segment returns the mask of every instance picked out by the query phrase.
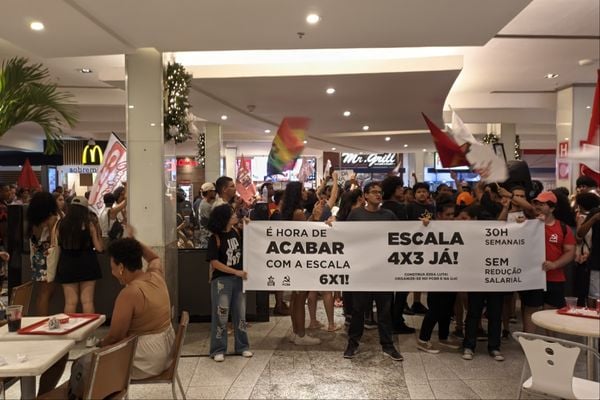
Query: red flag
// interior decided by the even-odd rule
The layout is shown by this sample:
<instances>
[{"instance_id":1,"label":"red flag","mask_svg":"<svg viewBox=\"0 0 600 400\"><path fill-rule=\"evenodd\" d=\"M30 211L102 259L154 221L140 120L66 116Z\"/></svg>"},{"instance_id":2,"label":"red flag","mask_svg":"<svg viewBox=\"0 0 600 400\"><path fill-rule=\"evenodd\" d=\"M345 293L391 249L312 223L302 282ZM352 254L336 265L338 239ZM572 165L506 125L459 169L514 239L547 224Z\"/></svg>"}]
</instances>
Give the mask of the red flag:
<instances>
[{"instance_id":1,"label":"red flag","mask_svg":"<svg viewBox=\"0 0 600 400\"><path fill-rule=\"evenodd\" d=\"M448 168L460 166L468 166L470 165L466 158L464 149L462 148L468 146L468 144L463 145L463 147L460 146L444 132L438 127L423 113L422 113L432 136L443 167Z\"/></svg>"},{"instance_id":2,"label":"red flag","mask_svg":"<svg viewBox=\"0 0 600 400\"><path fill-rule=\"evenodd\" d=\"M251 175L251 160L247 159L246 160L242 154L241 160L240 158L239 163L236 180L236 189L242 198L247 204L251 204L252 200L256 193L256 188L252 180Z\"/></svg>"},{"instance_id":3,"label":"red flag","mask_svg":"<svg viewBox=\"0 0 600 400\"><path fill-rule=\"evenodd\" d=\"M18 179L17 183L20 188L32 188L39 189L41 185L40 184L32 168L28 158L24 162L21 173Z\"/></svg>"},{"instance_id":4,"label":"red flag","mask_svg":"<svg viewBox=\"0 0 600 400\"><path fill-rule=\"evenodd\" d=\"M600 150L600 74L600 68L597 72L597 81L592 108L592 113L590 119L590 123L588 131L588 137L586 142L582 142L582 148L595 150L596 156ZM580 164L580 170L581 174L593 178L596 182L600 182L600 171L597 171L584 164Z\"/></svg>"}]
</instances>

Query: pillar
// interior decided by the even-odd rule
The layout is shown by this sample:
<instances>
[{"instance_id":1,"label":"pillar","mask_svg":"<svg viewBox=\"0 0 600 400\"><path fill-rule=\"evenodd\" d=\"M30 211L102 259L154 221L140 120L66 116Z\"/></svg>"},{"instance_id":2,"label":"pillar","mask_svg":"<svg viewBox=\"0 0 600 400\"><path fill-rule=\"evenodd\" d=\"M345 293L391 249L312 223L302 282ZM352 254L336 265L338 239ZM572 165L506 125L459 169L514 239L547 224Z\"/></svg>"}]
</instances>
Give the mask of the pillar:
<instances>
[{"instance_id":1,"label":"pillar","mask_svg":"<svg viewBox=\"0 0 600 400\"><path fill-rule=\"evenodd\" d=\"M175 223L175 197L176 175L175 151L173 142L164 144L163 126L163 67L162 54L153 48L143 48L125 56L127 104L127 126L128 206L127 210L129 222L135 227L138 239L154 249L161 257L165 271L165 276L174 310L177 310L177 253Z\"/></svg>"},{"instance_id":2,"label":"pillar","mask_svg":"<svg viewBox=\"0 0 600 400\"><path fill-rule=\"evenodd\" d=\"M587 137L595 87L592 85L575 85L560 90L557 94L556 119L556 132L557 138L556 142L557 154L556 166L557 170L556 175L556 187L564 186L568 188L571 192L575 192L575 182L579 175L579 163L575 162L570 162L561 158L566 152L565 150L579 149L581 141L587 140Z\"/></svg>"},{"instance_id":3,"label":"pillar","mask_svg":"<svg viewBox=\"0 0 600 400\"><path fill-rule=\"evenodd\" d=\"M225 156L225 175L230 177L235 180L237 175L237 166L236 162L237 158L237 147L227 147L224 154Z\"/></svg>"},{"instance_id":4,"label":"pillar","mask_svg":"<svg viewBox=\"0 0 600 400\"><path fill-rule=\"evenodd\" d=\"M488 124L488 132L493 133L499 137L499 142L503 144L504 150L506 157L506 161L515 160L514 149L515 142L516 138L516 124L512 123L496 123L492 124Z\"/></svg>"},{"instance_id":5,"label":"pillar","mask_svg":"<svg viewBox=\"0 0 600 400\"><path fill-rule=\"evenodd\" d=\"M205 180L208 182L215 182L218 177L222 175L221 166L221 155L222 139L221 126L218 124L206 122L205 145Z\"/></svg>"}]
</instances>

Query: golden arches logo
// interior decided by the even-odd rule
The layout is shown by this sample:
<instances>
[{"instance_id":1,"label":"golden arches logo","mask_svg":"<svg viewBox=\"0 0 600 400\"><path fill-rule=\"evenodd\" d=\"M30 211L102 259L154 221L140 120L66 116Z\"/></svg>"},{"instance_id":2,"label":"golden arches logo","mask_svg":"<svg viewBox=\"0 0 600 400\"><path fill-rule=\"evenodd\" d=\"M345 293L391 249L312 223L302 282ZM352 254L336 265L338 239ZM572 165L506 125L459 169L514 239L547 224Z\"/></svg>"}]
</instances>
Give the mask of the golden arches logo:
<instances>
[{"instance_id":1,"label":"golden arches logo","mask_svg":"<svg viewBox=\"0 0 600 400\"><path fill-rule=\"evenodd\" d=\"M85 145L82 156L82 165L93 164L103 164L103 151L99 145ZM88 153L89 155L89 163L88 160Z\"/></svg>"}]
</instances>

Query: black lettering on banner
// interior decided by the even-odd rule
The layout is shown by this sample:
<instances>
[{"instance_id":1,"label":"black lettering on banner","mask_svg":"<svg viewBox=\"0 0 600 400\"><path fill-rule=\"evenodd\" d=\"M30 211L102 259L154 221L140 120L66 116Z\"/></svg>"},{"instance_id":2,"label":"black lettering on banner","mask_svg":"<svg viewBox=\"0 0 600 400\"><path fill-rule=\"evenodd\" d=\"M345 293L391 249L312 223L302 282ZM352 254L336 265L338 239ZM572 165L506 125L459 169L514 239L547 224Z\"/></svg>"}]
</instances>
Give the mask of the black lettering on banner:
<instances>
[{"instance_id":1,"label":"black lettering on banner","mask_svg":"<svg viewBox=\"0 0 600 400\"><path fill-rule=\"evenodd\" d=\"M278 243L277 241L270 241L266 250L266 254L340 254L344 255L344 243L340 242L296 242L282 241Z\"/></svg>"},{"instance_id":2,"label":"black lettering on banner","mask_svg":"<svg viewBox=\"0 0 600 400\"><path fill-rule=\"evenodd\" d=\"M319 276L319 282L323 285L348 285L349 283L349 275L333 274L324 274Z\"/></svg>"},{"instance_id":3,"label":"black lettering on banner","mask_svg":"<svg viewBox=\"0 0 600 400\"><path fill-rule=\"evenodd\" d=\"M488 237L508 236L508 229L506 228L485 228L485 236Z\"/></svg>"},{"instance_id":4,"label":"black lettering on banner","mask_svg":"<svg viewBox=\"0 0 600 400\"><path fill-rule=\"evenodd\" d=\"M387 261L396 265L400 264L401 265L421 265L424 261L423 257L424 253L419 251L412 252L394 252L389 256Z\"/></svg>"},{"instance_id":5,"label":"black lettering on banner","mask_svg":"<svg viewBox=\"0 0 600 400\"><path fill-rule=\"evenodd\" d=\"M457 245L455 244L464 245L464 242L460 233L461 232L453 232L450 237L449 234L445 232L388 232L388 245L412 245L410 244L419 245Z\"/></svg>"}]
</instances>

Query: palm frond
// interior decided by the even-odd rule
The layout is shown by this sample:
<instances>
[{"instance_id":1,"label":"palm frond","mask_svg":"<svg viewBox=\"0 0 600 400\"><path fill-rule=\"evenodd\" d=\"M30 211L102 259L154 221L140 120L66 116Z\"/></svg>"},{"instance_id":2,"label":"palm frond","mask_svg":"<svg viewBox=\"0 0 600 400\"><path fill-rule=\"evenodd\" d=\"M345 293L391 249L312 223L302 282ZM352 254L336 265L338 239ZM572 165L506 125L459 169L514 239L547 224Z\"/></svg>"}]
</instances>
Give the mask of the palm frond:
<instances>
[{"instance_id":1,"label":"palm frond","mask_svg":"<svg viewBox=\"0 0 600 400\"><path fill-rule=\"evenodd\" d=\"M22 57L16 57L2 63L0 71L0 137L13 127L24 122L32 122L41 126L44 131L47 141L46 151L51 154L57 150L57 146L61 143L61 135L64 124L73 127L77 121L78 116L71 93L58 91L57 85L48 81L49 75L48 69L39 63L29 64L27 59Z\"/></svg>"}]
</instances>

